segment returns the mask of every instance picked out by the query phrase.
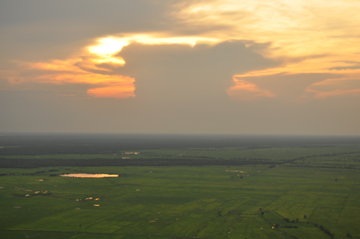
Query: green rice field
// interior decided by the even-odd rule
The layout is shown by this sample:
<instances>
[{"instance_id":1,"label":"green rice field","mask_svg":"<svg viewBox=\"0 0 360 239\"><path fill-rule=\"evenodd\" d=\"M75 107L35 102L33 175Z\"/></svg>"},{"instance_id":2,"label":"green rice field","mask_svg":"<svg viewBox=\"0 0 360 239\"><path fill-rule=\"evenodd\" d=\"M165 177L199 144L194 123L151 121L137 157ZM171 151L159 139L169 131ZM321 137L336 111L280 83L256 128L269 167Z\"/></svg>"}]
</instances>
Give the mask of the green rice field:
<instances>
[{"instance_id":1,"label":"green rice field","mask_svg":"<svg viewBox=\"0 0 360 239\"><path fill-rule=\"evenodd\" d=\"M228 159L239 157L265 158L277 163L271 166L262 164L248 165L168 166L90 167L50 167L24 169L20 168L1 168L0 187L0 238L69 238L73 239L88 238L132 239L143 238L219 238L223 239L268 238L360 238L360 155L358 148L339 147L330 149L326 148L279 148L242 150L234 148L222 149L154 150L141 151L136 157L147 155L170 157L200 156ZM63 173L103 173L120 174L115 178L69 178L51 175ZM64 157L74 158L73 154ZM81 158L92 157L76 155Z\"/></svg>"}]
</instances>

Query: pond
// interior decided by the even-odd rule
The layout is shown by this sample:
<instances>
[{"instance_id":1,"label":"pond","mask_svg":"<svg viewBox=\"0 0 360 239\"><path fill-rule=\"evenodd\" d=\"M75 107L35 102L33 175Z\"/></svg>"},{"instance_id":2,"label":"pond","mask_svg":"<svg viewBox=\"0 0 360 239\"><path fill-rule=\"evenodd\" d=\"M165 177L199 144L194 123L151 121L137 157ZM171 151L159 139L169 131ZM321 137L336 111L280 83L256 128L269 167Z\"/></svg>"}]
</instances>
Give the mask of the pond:
<instances>
[{"instance_id":1,"label":"pond","mask_svg":"<svg viewBox=\"0 0 360 239\"><path fill-rule=\"evenodd\" d=\"M75 174L63 174L59 176L64 177L69 177L86 178L99 178L114 177L118 177L118 174L92 174L82 173L79 173Z\"/></svg>"}]
</instances>

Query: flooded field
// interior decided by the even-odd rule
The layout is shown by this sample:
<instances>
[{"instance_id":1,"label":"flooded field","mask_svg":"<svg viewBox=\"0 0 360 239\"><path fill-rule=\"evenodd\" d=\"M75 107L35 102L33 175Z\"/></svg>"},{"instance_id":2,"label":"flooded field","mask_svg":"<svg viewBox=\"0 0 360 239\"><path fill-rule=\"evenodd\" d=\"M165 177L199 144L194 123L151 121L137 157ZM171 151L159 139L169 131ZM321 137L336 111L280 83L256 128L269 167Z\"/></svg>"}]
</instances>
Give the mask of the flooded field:
<instances>
[{"instance_id":1,"label":"flooded field","mask_svg":"<svg viewBox=\"0 0 360 239\"><path fill-rule=\"evenodd\" d=\"M64 177L69 177L86 178L99 178L114 177L118 177L118 174L93 174L81 173L78 173L74 174L63 174L59 176Z\"/></svg>"}]
</instances>

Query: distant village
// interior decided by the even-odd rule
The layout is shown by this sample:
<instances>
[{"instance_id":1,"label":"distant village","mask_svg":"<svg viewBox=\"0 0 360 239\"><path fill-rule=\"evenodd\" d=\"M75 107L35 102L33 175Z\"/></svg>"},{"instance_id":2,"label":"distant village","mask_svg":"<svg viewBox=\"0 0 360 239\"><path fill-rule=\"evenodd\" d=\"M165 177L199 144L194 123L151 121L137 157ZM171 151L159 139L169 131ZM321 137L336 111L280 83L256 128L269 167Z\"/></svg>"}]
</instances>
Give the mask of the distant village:
<instances>
[{"instance_id":1,"label":"distant village","mask_svg":"<svg viewBox=\"0 0 360 239\"><path fill-rule=\"evenodd\" d=\"M141 153L139 152L123 152L120 154L131 155L136 155Z\"/></svg>"},{"instance_id":2,"label":"distant village","mask_svg":"<svg viewBox=\"0 0 360 239\"><path fill-rule=\"evenodd\" d=\"M120 154L125 155L137 155L141 153L139 152L123 152ZM122 159L130 159L130 157L122 157Z\"/></svg>"}]
</instances>

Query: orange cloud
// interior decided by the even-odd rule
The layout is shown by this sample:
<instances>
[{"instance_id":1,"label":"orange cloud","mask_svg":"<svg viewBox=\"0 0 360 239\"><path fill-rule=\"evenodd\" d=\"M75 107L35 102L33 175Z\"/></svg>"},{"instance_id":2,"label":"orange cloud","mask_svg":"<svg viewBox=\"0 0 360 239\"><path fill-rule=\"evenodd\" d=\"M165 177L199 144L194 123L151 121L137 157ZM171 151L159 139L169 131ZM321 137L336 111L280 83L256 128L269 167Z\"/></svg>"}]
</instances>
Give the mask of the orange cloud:
<instances>
[{"instance_id":1,"label":"orange cloud","mask_svg":"<svg viewBox=\"0 0 360 239\"><path fill-rule=\"evenodd\" d=\"M113 68L121 67L126 64L125 60L117 55L123 48L133 42L152 45L167 44L185 44L193 46L198 42L217 43L218 39L199 37L173 37L163 36L156 34L151 35L143 34L132 34L122 37L118 37L108 36L97 39L95 44L84 47L82 52L76 56L65 60L55 60L47 62L22 62L18 64L19 71L6 72L7 78L12 85L26 83L66 84L73 84L77 83L90 85L86 93L94 97L109 98L124 98L135 97L134 93L135 89L134 83L135 79L127 76L117 75L113 75Z\"/></svg>"},{"instance_id":2,"label":"orange cloud","mask_svg":"<svg viewBox=\"0 0 360 239\"><path fill-rule=\"evenodd\" d=\"M316 58L306 58L299 61L294 61L286 62L283 66L263 70L247 72L241 75L235 75L234 78L251 79L258 79L280 75L287 76L290 80L292 76L300 75L304 75L304 79L298 79L299 83L297 84L302 85L300 81L305 82L310 79L306 77L306 74L314 74L319 76L317 83L308 83L308 85L303 88L302 96L294 102L300 102L306 99L322 99L334 96L358 95L360 87L360 68L358 62L336 61L336 56L321 56ZM283 90L285 83L274 82L271 92L276 92L276 96L280 97L280 96L288 94L292 89L289 88L285 91ZM332 77L325 80L323 79L323 74ZM323 60L323 62L317 63L319 60ZM280 90L274 90L274 87L278 89ZM228 90L231 90L233 87Z\"/></svg>"},{"instance_id":3,"label":"orange cloud","mask_svg":"<svg viewBox=\"0 0 360 239\"><path fill-rule=\"evenodd\" d=\"M135 97L134 90L136 89L132 86L134 85L122 84L124 85L119 85L103 87L99 88L89 89L87 93L94 96L98 98L116 98L120 99L125 98Z\"/></svg>"},{"instance_id":4,"label":"orange cloud","mask_svg":"<svg viewBox=\"0 0 360 239\"><path fill-rule=\"evenodd\" d=\"M317 54L330 54L348 55L358 51L360 47L356 43L358 36L354 31L357 27L360 21L359 11L360 5L358 0L351 0L343 1L337 0L329 1L323 0L315 1L293 0L274 0L270 2L266 0L240 1L233 0L210 0L206 1L198 1L186 2L186 4L178 4L174 6L173 16L184 23L193 26L214 27L216 31L203 32L203 36L211 36L222 40L229 39L246 39L258 42L272 42L272 48L270 53L273 56L303 56ZM342 14L346 11L346 17Z\"/></svg>"},{"instance_id":5,"label":"orange cloud","mask_svg":"<svg viewBox=\"0 0 360 239\"><path fill-rule=\"evenodd\" d=\"M319 82L313 84L306 88L306 92L312 94L315 98L320 99L324 99L329 97L338 96L351 96L360 95L360 81L358 76L356 75L348 75L344 77L337 79L329 79Z\"/></svg>"},{"instance_id":6,"label":"orange cloud","mask_svg":"<svg viewBox=\"0 0 360 239\"><path fill-rule=\"evenodd\" d=\"M360 3L356 0L342 1L338 0L330 1L276 0L270 2L266 0L243 1L229 0L220 1L216 0L194 1L175 5L172 13L174 17L190 27L194 26L198 28L215 29L215 31L205 31L200 35L204 37L209 36L222 40L238 39L244 41L248 40L258 43L270 43L268 47L261 49L252 49L266 57L278 60L283 63L281 67L245 73L241 78L269 76L282 73L287 75L304 74L324 74L347 75L347 79L356 74L360 80L359 51L360 53L359 36L356 31L360 21L359 9ZM320 94L325 97L342 94L353 94L357 89L344 89L338 81L339 91L331 90L332 94ZM235 87L231 87L228 92L233 91ZM342 13L346 12L346 18ZM249 43L247 47L253 47Z\"/></svg>"},{"instance_id":7,"label":"orange cloud","mask_svg":"<svg viewBox=\"0 0 360 239\"><path fill-rule=\"evenodd\" d=\"M58 85L63 84L83 84L88 85L88 89L86 93L92 96L104 98L106 97L111 98L119 98L117 99L135 97L134 93L135 89L134 83L135 79L127 76L115 75L110 75L108 71L110 70L99 67L92 63L93 59L71 58L66 60L54 60L50 62L43 62L31 63L27 62L19 63L20 68L16 71L4 72L10 83L15 87L26 83L27 87L31 87L31 83L50 84L54 84ZM92 72L84 69L90 69L99 71L100 73ZM102 73L103 72L108 73L106 74Z\"/></svg>"},{"instance_id":8,"label":"orange cloud","mask_svg":"<svg viewBox=\"0 0 360 239\"><path fill-rule=\"evenodd\" d=\"M339 89L331 91L323 92L324 91L319 91L312 89L310 87L306 89L306 92L310 93L314 93L315 95L314 97L318 99L324 99L328 97L336 96L349 95L360 95L360 89L346 90Z\"/></svg>"},{"instance_id":9,"label":"orange cloud","mask_svg":"<svg viewBox=\"0 0 360 239\"><path fill-rule=\"evenodd\" d=\"M49 62L27 63L22 64L29 71L38 72L29 74L30 75L14 73L8 79L15 84L20 84L23 82L35 81L38 83L53 83L51 84L76 83L87 84L92 88L87 90L87 94L96 97L124 98L135 97L134 79L127 76L113 75L113 69L124 66L126 63L124 59L116 55L126 46L133 42L152 45L171 44L184 44L194 46L197 42L206 43L210 45L217 43L232 36L218 35L215 34L216 38L205 36L178 36L178 37L155 34L129 34L122 37L108 36L97 39L95 44L83 48L83 52L77 56L64 60L56 60ZM235 85L227 90L227 94L232 99L245 100L250 100L275 97L274 91L276 96L280 96L276 90L266 90L251 82L244 80L248 77L264 77L278 74L289 75L312 73L329 73L335 75L347 75L349 76L339 80L345 80L354 76L360 76L360 70L354 62L346 61L345 58L349 57L353 60L358 54L350 54L342 55L338 54L330 55L322 54L325 52L319 51L319 56L303 56L307 54L297 54L293 56L284 56L278 57L283 54L271 54L277 57L284 63L278 67L257 71L248 72L242 75L234 75L233 78ZM336 90L318 91L310 87L303 93L315 93L315 98L325 98L332 95L351 94L358 91L353 89L347 89L340 87ZM192 13L206 11L214 8L200 7L189 11ZM222 10L227 11L232 7L226 7ZM274 47L266 50L277 51ZM276 43L278 39L269 39ZM241 3L238 7L242 8ZM337 84L341 85L338 80Z\"/></svg>"},{"instance_id":10,"label":"orange cloud","mask_svg":"<svg viewBox=\"0 0 360 239\"><path fill-rule=\"evenodd\" d=\"M265 97L270 98L275 97L275 95L270 92L270 91L262 89L260 89L257 85L247 81L240 79L236 79L234 76L233 81L235 82L235 86L234 86L227 90L227 92L228 96L232 99L241 100L253 100Z\"/></svg>"}]
</instances>

